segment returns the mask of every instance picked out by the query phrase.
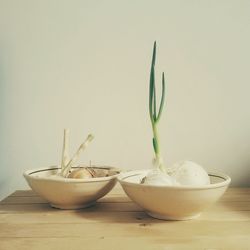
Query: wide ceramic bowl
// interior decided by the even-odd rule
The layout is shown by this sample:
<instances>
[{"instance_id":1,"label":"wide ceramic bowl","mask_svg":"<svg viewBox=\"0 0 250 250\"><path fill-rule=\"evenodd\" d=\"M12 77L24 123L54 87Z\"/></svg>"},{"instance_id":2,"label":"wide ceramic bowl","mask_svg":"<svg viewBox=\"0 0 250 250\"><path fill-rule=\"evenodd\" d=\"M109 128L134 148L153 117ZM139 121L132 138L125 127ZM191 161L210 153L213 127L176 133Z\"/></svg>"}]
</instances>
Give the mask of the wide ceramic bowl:
<instances>
[{"instance_id":1,"label":"wide ceramic bowl","mask_svg":"<svg viewBox=\"0 0 250 250\"><path fill-rule=\"evenodd\" d=\"M97 200L107 194L115 185L117 181L117 176L119 172L116 168L110 167L94 167L100 169L107 169L113 171L113 175L105 177L101 177L86 179L81 179L65 178L55 175L59 172L60 168L56 166L52 166L52 167L40 169L33 170L29 170L24 173L25 178L32 190L49 202L52 207L63 209L76 209L88 207L95 204L96 200Z\"/></svg>"},{"instance_id":2,"label":"wide ceramic bowl","mask_svg":"<svg viewBox=\"0 0 250 250\"><path fill-rule=\"evenodd\" d=\"M225 192L231 181L230 177L221 173L209 173L210 180L211 184L202 186L159 186L143 184L140 184L141 179L146 176L146 175L149 170L136 170L123 173L117 177L127 195L136 203L145 210L146 213L155 218L167 220L186 220L198 217L201 213L203 211L218 200L223 194Z\"/></svg>"}]
</instances>

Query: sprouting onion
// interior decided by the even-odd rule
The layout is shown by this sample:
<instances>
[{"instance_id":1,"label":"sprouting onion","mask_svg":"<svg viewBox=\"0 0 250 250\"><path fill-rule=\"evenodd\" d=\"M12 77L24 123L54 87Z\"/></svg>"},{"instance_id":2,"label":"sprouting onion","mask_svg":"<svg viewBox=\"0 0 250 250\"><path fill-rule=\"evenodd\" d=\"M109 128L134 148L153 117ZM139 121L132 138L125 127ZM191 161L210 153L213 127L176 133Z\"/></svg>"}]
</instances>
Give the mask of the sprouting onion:
<instances>
[{"instance_id":1,"label":"sprouting onion","mask_svg":"<svg viewBox=\"0 0 250 250\"><path fill-rule=\"evenodd\" d=\"M161 156L159 139L158 128L159 120L160 120L164 104L165 98L165 80L164 71L162 74L162 90L160 103L158 111L157 108L157 104L155 80L155 71L156 51L156 42L154 42L153 53L151 67L150 76L149 97L149 110L152 127L153 133L153 146L155 154L155 158L157 166L162 172L165 172L165 170Z\"/></svg>"}]
</instances>

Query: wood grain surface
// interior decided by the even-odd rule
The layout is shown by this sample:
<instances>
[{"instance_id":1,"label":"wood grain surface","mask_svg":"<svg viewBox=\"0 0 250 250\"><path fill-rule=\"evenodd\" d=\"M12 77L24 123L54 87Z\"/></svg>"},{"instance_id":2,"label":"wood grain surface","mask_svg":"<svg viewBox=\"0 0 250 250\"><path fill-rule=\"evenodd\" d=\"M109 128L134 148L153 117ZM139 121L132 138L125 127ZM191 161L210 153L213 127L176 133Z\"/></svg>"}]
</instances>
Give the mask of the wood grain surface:
<instances>
[{"instance_id":1,"label":"wood grain surface","mask_svg":"<svg viewBox=\"0 0 250 250\"><path fill-rule=\"evenodd\" d=\"M146 214L126 196L118 184L108 195L98 201L96 205L87 209L71 210L62 210L51 208L46 201L30 190L17 191L0 202L0 250L77 250L108 249L112 250L135 249L160 249L164 250L177 249L227 250L250 249L250 188L229 188L220 201L211 207L196 220L184 221L164 221L151 218Z\"/></svg>"}]
</instances>

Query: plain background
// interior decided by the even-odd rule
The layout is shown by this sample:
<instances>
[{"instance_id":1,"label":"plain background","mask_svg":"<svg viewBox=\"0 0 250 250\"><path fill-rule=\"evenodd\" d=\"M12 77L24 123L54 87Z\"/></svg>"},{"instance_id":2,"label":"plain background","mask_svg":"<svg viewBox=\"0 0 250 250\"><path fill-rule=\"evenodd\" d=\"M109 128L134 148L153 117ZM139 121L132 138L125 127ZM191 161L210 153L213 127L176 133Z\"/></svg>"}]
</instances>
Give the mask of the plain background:
<instances>
[{"instance_id":1,"label":"plain background","mask_svg":"<svg viewBox=\"0 0 250 250\"><path fill-rule=\"evenodd\" d=\"M153 42L157 41L157 70L158 94L160 91L160 72L165 71L167 82L167 100L160 124L162 154L167 165L186 158L195 161L209 170L225 172L232 177L232 186L250 186L250 107L249 103L250 85L249 67L250 63L250 1L238 0L185 1L135 0L131 1L37 0L0 0L0 170L0 198L18 189L28 188L22 175L25 170L60 164L63 128L70 128L71 155L90 132L96 137L79 160L84 163L112 165L127 169L140 169L150 167L153 155L151 127L148 112L148 84Z\"/></svg>"}]
</instances>

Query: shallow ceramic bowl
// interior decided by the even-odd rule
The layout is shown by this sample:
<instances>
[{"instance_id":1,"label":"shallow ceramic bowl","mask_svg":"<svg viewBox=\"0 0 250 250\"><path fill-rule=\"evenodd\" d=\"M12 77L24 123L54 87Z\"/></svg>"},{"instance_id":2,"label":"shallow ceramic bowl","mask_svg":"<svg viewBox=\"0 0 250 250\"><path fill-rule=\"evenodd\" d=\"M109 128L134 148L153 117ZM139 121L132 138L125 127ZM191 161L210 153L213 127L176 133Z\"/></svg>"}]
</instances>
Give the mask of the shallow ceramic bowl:
<instances>
[{"instance_id":1,"label":"shallow ceramic bowl","mask_svg":"<svg viewBox=\"0 0 250 250\"><path fill-rule=\"evenodd\" d=\"M56 176L55 175L61 169L54 165L53 167L40 169L36 170L29 170L24 173L24 176L30 187L39 195L48 201L52 207L63 209L76 209L88 207L95 204L96 200L97 200L105 195L116 185L117 179L118 170L112 167L94 167L97 168L108 169L117 173L111 176L105 177L101 177L86 179L82 179L64 178ZM54 178L50 176L54 175Z\"/></svg>"},{"instance_id":2,"label":"shallow ceramic bowl","mask_svg":"<svg viewBox=\"0 0 250 250\"><path fill-rule=\"evenodd\" d=\"M141 179L145 176L149 170L136 170L123 173L118 177L119 181L127 195L136 203L141 207L151 216L159 219L170 220L186 220L195 218L199 216L201 212L214 203L223 195L231 181L230 177L221 173L209 173L210 180L211 184L202 186L159 186L143 184L140 184Z\"/></svg>"}]
</instances>

